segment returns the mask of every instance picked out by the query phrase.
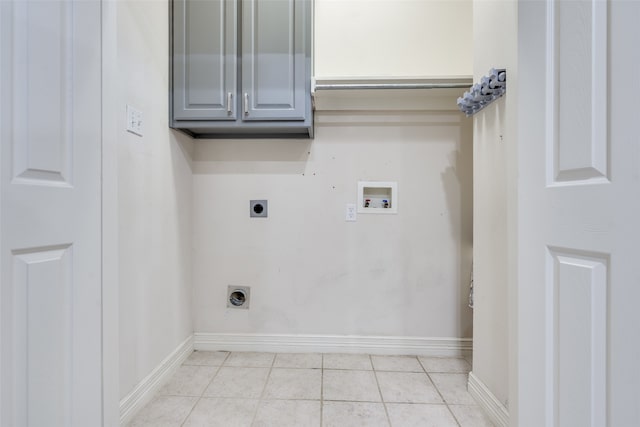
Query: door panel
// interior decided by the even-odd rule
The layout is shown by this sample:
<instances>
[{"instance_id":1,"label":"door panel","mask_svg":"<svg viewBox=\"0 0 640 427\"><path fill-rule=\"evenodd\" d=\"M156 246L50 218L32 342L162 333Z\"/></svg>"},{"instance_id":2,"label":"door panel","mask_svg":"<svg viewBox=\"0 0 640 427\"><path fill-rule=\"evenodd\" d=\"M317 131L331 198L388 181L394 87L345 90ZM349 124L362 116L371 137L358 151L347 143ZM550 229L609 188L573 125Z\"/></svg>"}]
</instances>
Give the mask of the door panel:
<instances>
[{"instance_id":1,"label":"door panel","mask_svg":"<svg viewBox=\"0 0 640 427\"><path fill-rule=\"evenodd\" d=\"M102 426L101 271L101 7L100 1L8 1L0 3L0 179L2 201L0 207L0 362L0 424L10 426Z\"/></svg>"},{"instance_id":2,"label":"door panel","mask_svg":"<svg viewBox=\"0 0 640 427\"><path fill-rule=\"evenodd\" d=\"M70 53L71 25L66 24L73 19L73 8L70 3L52 2L27 2L25 7L15 7L15 36L13 40L13 58L15 70L13 74L14 108L24 114L16 114L13 126L15 136L13 148L14 152L14 178L20 181L36 180L49 185L71 185L72 155L72 131L70 127L72 109L71 88L73 73L72 55ZM39 33L45 37L35 37ZM44 74L41 70L48 70Z\"/></svg>"},{"instance_id":3,"label":"door panel","mask_svg":"<svg viewBox=\"0 0 640 427\"><path fill-rule=\"evenodd\" d=\"M26 396L24 400L19 399L21 409L17 411L19 425L46 425L50 423L60 425L71 418L71 403L68 391L72 388L72 350L73 276L73 251L71 245L64 245L56 248L36 248L25 250L14 251L13 309L15 313L13 328L15 332L14 351L16 368L14 380L18 396ZM47 363L43 363L43 355L46 355Z\"/></svg>"},{"instance_id":4,"label":"door panel","mask_svg":"<svg viewBox=\"0 0 640 427\"><path fill-rule=\"evenodd\" d=\"M237 107L237 28L237 0L178 0L173 2L174 37L173 56L173 87L174 119L179 120L202 120L206 119L235 120Z\"/></svg>"},{"instance_id":5,"label":"door panel","mask_svg":"<svg viewBox=\"0 0 640 427\"><path fill-rule=\"evenodd\" d=\"M607 181L608 175L607 104L607 39L608 27L606 2L599 1L551 2L548 8L547 51L547 86L548 132L547 140L551 145L549 153L554 162L549 170L549 184L584 183L593 183Z\"/></svg>"},{"instance_id":6,"label":"door panel","mask_svg":"<svg viewBox=\"0 0 640 427\"><path fill-rule=\"evenodd\" d=\"M305 120L306 57L305 52L307 25L306 16L307 0L272 0L265 2L254 0L244 0L242 4L243 8L242 46L242 89L246 104L242 116L244 120Z\"/></svg>"},{"instance_id":7,"label":"door panel","mask_svg":"<svg viewBox=\"0 0 640 427\"><path fill-rule=\"evenodd\" d=\"M547 297L546 306L549 313L547 320L547 360L549 380L547 393L553 404L557 426L605 426L606 406L606 389L607 369L606 360L607 342L608 294L609 282L608 277L609 261L606 255L579 252L557 248L549 248L547 267Z\"/></svg>"},{"instance_id":8,"label":"door panel","mask_svg":"<svg viewBox=\"0 0 640 427\"><path fill-rule=\"evenodd\" d=\"M640 52L627 35L637 33L637 23L640 18L640 3L631 1L573 0L519 1L518 130L518 339L517 404L513 424L525 427L619 426L636 425L640 412L637 390L640 385L640 372L637 368L640 344L630 325L640 322L636 304L640 297L640 264L637 259L640 226L637 220L640 216L640 151L636 128L640 116L630 95L639 91Z\"/></svg>"}]
</instances>

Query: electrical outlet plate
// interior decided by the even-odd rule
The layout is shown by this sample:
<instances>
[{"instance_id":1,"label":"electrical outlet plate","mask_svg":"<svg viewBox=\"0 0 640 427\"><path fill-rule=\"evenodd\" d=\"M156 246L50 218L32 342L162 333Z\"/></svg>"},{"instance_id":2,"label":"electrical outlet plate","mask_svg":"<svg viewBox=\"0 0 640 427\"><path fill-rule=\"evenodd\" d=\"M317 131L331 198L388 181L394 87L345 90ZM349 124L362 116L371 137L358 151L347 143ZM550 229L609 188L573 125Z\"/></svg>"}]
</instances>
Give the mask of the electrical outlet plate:
<instances>
[{"instance_id":1,"label":"electrical outlet plate","mask_svg":"<svg viewBox=\"0 0 640 427\"><path fill-rule=\"evenodd\" d=\"M268 200L250 200L250 217L260 217L264 218L268 217Z\"/></svg>"},{"instance_id":2,"label":"electrical outlet plate","mask_svg":"<svg viewBox=\"0 0 640 427\"><path fill-rule=\"evenodd\" d=\"M351 222L353 222L357 220L357 209L356 204L347 204L346 207L346 216L345 220Z\"/></svg>"},{"instance_id":3,"label":"electrical outlet plate","mask_svg":"<svg viewBox=\"0 0 640 427\"><path fill-rule=\"evenodd\" d=\"M126 126L127 131L134 134L139 136L143 136L142 129L143 121L142 116L142 112L129 105L126 106L127 124L127 128Z\"/></svg>"}]
</instances>

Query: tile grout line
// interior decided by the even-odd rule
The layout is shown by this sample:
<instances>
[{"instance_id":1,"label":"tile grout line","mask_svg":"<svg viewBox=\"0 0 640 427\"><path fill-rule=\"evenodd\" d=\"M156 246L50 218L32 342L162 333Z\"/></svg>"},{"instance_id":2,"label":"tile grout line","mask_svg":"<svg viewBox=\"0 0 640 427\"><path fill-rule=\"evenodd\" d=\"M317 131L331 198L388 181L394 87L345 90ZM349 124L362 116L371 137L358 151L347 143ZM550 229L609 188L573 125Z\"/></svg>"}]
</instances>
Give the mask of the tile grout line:
<instances>
[{"instance_id":1,"label":"tile grout line","mask_svg":"<svg viewBox=\"0 0 640 427\"><path fill-rule=\"evenodd\" d=\"M220 364L220 366L211 366L217 368L216 371L210 380L204 388L200 395L195 402L193 406L185 418L180 425L183 426L189 418L193 412L193 411L200 401L202 400L204 393L213 381L214 379L220 371L224 363L230 355L229 351ZM185 366L185 362L180 366ZM192 354L197 350L195 350L190 354ZM203 366L210 366L208 365L200 365Z\"/></svg>"},{"instance_id":2,"label":"tile grout line","mask_svg":"<svg viewBox=\"0 0 640 427\"><path fill-rule=\"evenodd\" d=\"M320 398L320 427L324 426L323 425L323 419L324 397L324 353L320 353L321 357L321 381L320 385L321 389Z\"/></svg>"},{"instance_id":3,"label":"tile grout line","mask_svg":"<svg viewBox=\"0 0 640 427\"><path fill-rule=\"evenodd\" d=\"M266 379L261 393L257 400L258 400L258 403L252 418L250 425L253 426L257 417L258 410L259 410L263 401L267 386L273 370L278 353L273 353L273 358L271 364L269 368L269 372Z\"/></svg>"},{"instance_id":4,"label":"tile grout line","mask_svg":"<svg viewBox=\"0 0 640 427\"><path fill-rule=\"evenodd\" d=\"M375 370L375 365L373 364L372 355L369 354L369 358L376 382L376 383L381 400L384 409L388 424L391 427L392 425L390 417L388 411L386 402L382 394L381 388L378 380L377 373L376 368Z\"/></svg>"},{"instance_id":5,"label":"tile grout line","mask_svg":"<svg viewBox=\"0 0 640 427\"><path fill-rule=\"evenodd\" d=\"M435 382L434 382L426 368L418 356L417 358L425 373L433 385L435 389L441 398L447 409L453 418L456 423L459 427L462 427L460 423L455 415L449 406L449 404L445 399Z\"/></svg>"}]
</instances>

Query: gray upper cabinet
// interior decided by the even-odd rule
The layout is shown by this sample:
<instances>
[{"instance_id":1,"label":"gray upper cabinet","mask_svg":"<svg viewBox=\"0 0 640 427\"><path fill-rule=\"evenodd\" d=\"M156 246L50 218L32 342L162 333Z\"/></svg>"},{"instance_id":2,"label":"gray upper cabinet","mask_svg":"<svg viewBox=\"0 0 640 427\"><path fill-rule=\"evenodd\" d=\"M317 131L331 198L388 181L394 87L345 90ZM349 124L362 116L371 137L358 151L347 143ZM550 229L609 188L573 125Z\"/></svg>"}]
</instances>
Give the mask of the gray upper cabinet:
<instances>
[{"instance_id":1,"label":"gray upper cabinet","mask_svg":"<svg viewBox=\"0 0 640 427\"><path fill-rule=\"evenodd\" d=\"M173 106L174 120L235 120L237 116L234 101L237 91L238 25L238 9L236 1L222 0L175 0L173 14L174 29L173 36Z\"/></svg>"},{"instance_id":2,"label":"gray upper cabinet","mask_svg":"<svg viewBox=\"0 0 640 427\"><path fill-rule=\"evenodd\" d=\"M172 0L172 32L171 127L182 130L194 137L209 138L213 137L312 136L313 120L310 89L311 73L311 0Z\"/></svg>"},{"instance_id":3,"label":"gray upper cabinet","mask_svg":"<svg viewBox=\"0 0 640 427\"><path fill-rule=\"evenodd\" d=\"M242 80L244 103L243 110L244 120L304 120L305 74L304 25L296 25L297 21L304 23L302 14L303 10L303 2L299 0L243 0L242 52Z\"/></svg>"}]
</instances>

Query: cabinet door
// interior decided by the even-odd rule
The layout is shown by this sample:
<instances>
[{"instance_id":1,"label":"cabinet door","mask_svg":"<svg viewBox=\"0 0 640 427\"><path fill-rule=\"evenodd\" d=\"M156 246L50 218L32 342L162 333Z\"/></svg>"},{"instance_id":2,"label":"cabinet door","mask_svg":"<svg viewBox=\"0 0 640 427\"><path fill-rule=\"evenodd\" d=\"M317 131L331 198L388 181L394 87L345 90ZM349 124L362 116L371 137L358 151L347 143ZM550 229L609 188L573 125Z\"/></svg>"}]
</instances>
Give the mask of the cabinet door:
<instances>
[{"instance_id":1,"label":"cabinet door","mask_svg":"<svg viewBox=\"0 0 640 427\"><path fill-rule=\"evenodd\" d=\"M237 47L237 0L174 0L173 6L173 111L175 120L235 120L237 116Z\"/></svg>"},{"instance_id":2,"label":"cabinet door","mask_svg":"<svg viewBox=\"0 0 640 427\"><path fill-rule=\"evenodd\" d=\"M306 65L310 31L310 0L242 0L242 90L243 120L305 120L305 98L310 95L308 87L310 80L306 69Z\"/></svg>"}]
</instances>

